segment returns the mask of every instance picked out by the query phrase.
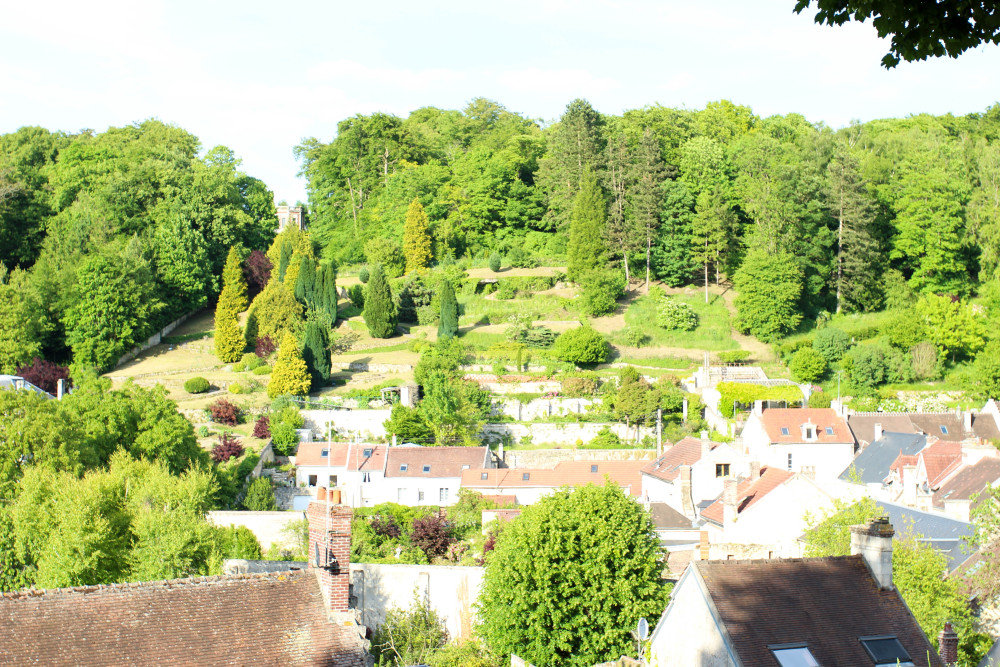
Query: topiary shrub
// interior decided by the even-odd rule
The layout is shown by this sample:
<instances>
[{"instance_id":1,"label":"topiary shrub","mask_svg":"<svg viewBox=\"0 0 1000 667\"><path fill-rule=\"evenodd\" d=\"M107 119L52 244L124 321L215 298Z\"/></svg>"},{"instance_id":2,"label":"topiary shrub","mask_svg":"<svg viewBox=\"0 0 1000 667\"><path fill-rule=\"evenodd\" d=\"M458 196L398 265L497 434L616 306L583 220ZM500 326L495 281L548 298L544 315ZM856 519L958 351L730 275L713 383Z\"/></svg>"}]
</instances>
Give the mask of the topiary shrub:
<instances>
[{"instance_id":1,"label":"topiary shrub","mask_svg":"<svg viewBox=\"0 0 1000 667\"><path fill-rule=\"evenodd\" d=\"M690 305L665 296L657 306L657 324L665 329L672 330L689 331L695 329L698 324L698 316Z\"/></svg>"},{"instance_id":2,"label":"topiary shrub","mask_svg":"<svg viewBox=\"0 0 1000 667\"><path fill-rule=\"evenodd\" d=\"M368 281L370 276L370 272L367 265L361 268L359 272L359 279L362 284L366 284Z\"/></svg>"},{"instance_id":3,"label":"topiary shrub","mask_svg":"<svg viewBox=\"0 0 1000 667\"><path fill-rule=\"evenodd\" d=\"M850 337L843 331L834 327L825 327L817 332L812 345L813 349L824 357L827 363L834 363L840 360L846 353L850 349L851 343Z\"/></svg>"},{"instance_id":4,"label":"topiary shrub","mask_svg":"<svg viewBox=\"0 0 1000 667\"><path fill-rule=\"evenodd\" d=\"M364 306L364 290L363 286L359 284L355 284L348 288L348 296L352 305L359 310L363 310Z\"/></svg>"},{"instance_id":5,"label":"topiary shrub","mask_svg":"<svg viewBox=\"0 0 1000 667\"><path fill-rule=\"evenodd\" d=\"M225 399L219 399L208 408L213 422L234 426L238 423L240 415L240 410L237 406Z\"/></svg>"},{"instance_id":6,"label":"topiary shrub","mask_svg":"<svg viewBox=\"0 0 1000 667\"><path fill-rule=\"evenodd\" d=\"M253 369L252 373L255 375L268 375L272 372L272 368L270 365L264 364Z\"/></svg>"},{"instance_id":7,"label":"topiary shrub","mask_svg":"<svg viewBox=\"0 0 1000 667\"><path fill-rule=\"evenodd\" d=\"M489 257L488 261L488 265L491 271L495 273L500 271L502 263L502 259L500 254L493 252Z\"/></svg>"},{"instance_id":8,"label":"topiary shrub","mask_svg":"<svg viewBox=\"0 0 1000 667\"><path fill-rule=\"evenodd\" d=\"M217 463L224 463L232 458L241 456L244 452L244 448L238 439L228 433L222 433L218 442L211 451L210 455L213 461Z\"/></svg>"},{"instance_id":9,"label":"topiary shrub","mask_svg":"<svg viewBox=\"0 0 1000 667\"><path fill-rule=\"evenodd\" d=\"M184 382L184 388L187 393L194 394L206 393L210 387L208 380L202 377L193 377Z\"/></svg>"},{"instance_id":10,"label":"topiary shrub","mask_svg":"<svg viewBox=\"0 0 1000 667\"><path fill-rule=\"evenodd\" d=\"M589 326L582 326L562 333L556 340L553 346L553 356L560 360L576 364L590 364L601 363L607 360L610 350L607 342L602 335Z\"/></svg>"},{"instance_id":11,"label":"topiary shrub","mask_svg":"<svg viewBox=\"0 0 1000 667\"><path fill-rule=\"evenodd\" d=\"M827 362L823 355L811 348L805 348L796 352L793 356L789 364L789 368L794 379L799 382L811 383L817 381L826 373L827 367Z\"/></svg>"}]
</instances>

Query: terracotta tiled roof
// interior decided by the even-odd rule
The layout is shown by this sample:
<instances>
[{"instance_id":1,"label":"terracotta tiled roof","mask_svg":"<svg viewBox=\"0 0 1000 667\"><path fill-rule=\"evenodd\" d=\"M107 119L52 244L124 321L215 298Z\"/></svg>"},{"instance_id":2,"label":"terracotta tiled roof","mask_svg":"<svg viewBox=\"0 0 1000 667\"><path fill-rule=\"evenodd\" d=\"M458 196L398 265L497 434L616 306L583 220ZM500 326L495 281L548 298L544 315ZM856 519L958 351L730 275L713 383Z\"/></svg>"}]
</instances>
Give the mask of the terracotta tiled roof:
<instances>
[{"instance_id":1,"label":"terracotta tiled roof","mask_svg":"<svg viewBox=\"0 0 1000 667\"><path fill-rule=\"evenodd\" d=\"M823 443L854 443L854 438L851 433L846 421L830 408L781 408L777 409L765 409L761 416L761 421L771 443L801 443L806 442L803 438L801 426L808 423L814 425L816 432L816 438L807 442ZM787 429L788 435L782 433L782 428ZM832 429L832 434L827 432L827 428Z\"/></svg>"},{"instance_id":2,"label":"terracotta tiled roof","mask_svg":"<svg viewBox=\"0 0 1000 667\"><path fill-rule=\"evenodd\" d=\"M972 496L984 490L987 485L993 484L1000 480L1000 459L992 458L986 458L960 472L945 483L940 488L933 496L933 503L935 507L943 507L946 500L970 500Z\"/></svg>"},{"instance_id":3,"label":"terracotta tiled roof","mask_svg":"<svg viewBox=\"0 0 1000 667\"><path fill-rule=\"evenodd\" d=\"M692 563L702 578L743 665L777 665L769 646L804 643L820 665L872 665L871 660L858 638L884 635L895 636L917 664L940 667L942 663L896 590L880 590L861 556L749 561L705 561Z\"/></svg>"},{"instance_id":4,"label":"terracotta tiled roof","mask_svg":"<svg viewBox=\"0 0 1000 667\"><path fill-rule=\"evenodd\" d=\"M327 466L327 458L322 456L323 450L329 450L330 460L329 466L344 468L350 471L370 472L383 470L387 446L371 444L305 442L299 444L296 456L296 466ZM366 452L371 454L365 457Z\"/></svg>"},{"instance_id":5,"label":"terracotta tiled roof","mask_svg":"<svg viewBox=\"0 0 1000 667\"><path fill-rule=\"evenodd\" d=\"M941 440L927 447L918 454L924 465L926 471L928 483L931 488L937 488L944 480L961 466L962 460L961 443Z\"/></svg>"},{"instance_id":6,"label":"terracotta tiled roof","mask_svg":"<svg viewBox=\"0 0 1000 667\"><path fill-rule=\"evenodd\" d=\"M40 591L33 590L0 594L0 615L4 628L0 635L0 664L127 665L331 665L357 667L364 665L364 651L357 626L329 620L315 571L309 570L262 574L236 575Z\"/></svg>"},{"instance_id":7,"label":"terracotta tiled roof","mask_svg":"<svg viewBox=\"0 0 1000 667\"><path fill-rule=\"evenodd\" d=\"M623 488L628 486L630 495L639 496L641 492L641 479L640 470L646 465L647 461L561 461L552 469L505 468L501 469L473 469L462 471L462 487L476 490L485 493L493 489L536 488L557 488L563 486L575 487L590 484L603 485L606 476Z\"/></svg>"},{"instance_id":8,"label":"terracotta tiled roof","mask_svg":"<svg viewBox=\"0 0 1000 667\"><path fill-rule=\"evenodd\" d=\"M761 476L756 480L745 479L738 484L736 501L737 515L745 512L769 493L794 477L794 473L772 467L761 468ZM702 517L721 525L723 521L723 499L721 497L700 512Z\"/></svg>"},{"instance_id":9,"label":"terracotta tiled roof","mask_svg":"<svg viewBox=\"0 0 1000 667\"><path fill-rule=\"evenodd\" d=\"M516 505L517 501L516 496L511 494L497 494L491 495L483 493L482 498L492 503L499 508L504 508Z\"/></svg>"},{"instance_id":10,"label":"terracotta tiled roof","mask_svg":"<svg viewBox=\"0 0 1000 667\"><path fill-rule=\"evenodd\" d=\"M684 438L665 451L663 455L642 468L641 473L664 481L670 482L678 478L681 465L692 465L701 459L702 451L702 441L689 436ZM713 449L719 445L713 442L711 445Z\"/></svg>"},{"instance_id":11,"label":"terracotta tiled roof","mask_svg":"<svg viewBox=\"0 0 1000 667\"><path fill-rule=\"evenodd\" d=\"M386 477L460 477L463 469L480 468L486 463L488 447L390 447L387 454ZM424 472L424 466L429 466L428 472Z\"/></svg>"},{"instance_id":12,"label":"terracotta tiled roof","mask_svg":"<svg viewBox=\"0 0 1000 667\"><path fill-rule=\"evenodd\" d=\"M904 466L916 466L919 461L919 454L909 455L900 453L893 462L890 467L890 470L898 473Z\"/></svg>"}]
</instances>

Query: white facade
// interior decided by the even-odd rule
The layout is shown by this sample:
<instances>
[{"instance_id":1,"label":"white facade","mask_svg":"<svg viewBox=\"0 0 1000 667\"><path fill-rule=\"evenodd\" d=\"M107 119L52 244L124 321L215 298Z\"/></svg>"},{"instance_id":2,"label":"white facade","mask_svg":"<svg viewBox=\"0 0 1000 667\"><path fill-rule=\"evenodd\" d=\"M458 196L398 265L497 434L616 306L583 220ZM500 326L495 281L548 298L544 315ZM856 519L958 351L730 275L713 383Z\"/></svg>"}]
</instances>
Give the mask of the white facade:
<instances>
[{"instance_id":1,"label":"white facade","mask_svg":"<svg viewBox=\"0 0 1000 667\"><path fill-rule=\"evenodd\" d=\"M723 443L718 445L691 466L691 501L693 505L718 497L722 492L724 478L729 477L747 477L750 472L750 458L731 445ZM668 482L646 472L642 473L642 499L648 502L662 502L679 512L685 513L681 475Z\"/></svg>"},{"instance_id":2,"label":"white facade","mask_svg":"<svg viewBox=\"0 0 1000 667\"><path fill-rule=\"evenodd\" d=\"M741 665L722 633L721 625L712 612L709 593L695 567L688 567L673 590L669 604L656 625L650 641L651 664L660 667L737 667Z\"/></svg>"},{"instance_id":3,"label":"white facade","mask_svg":"<svg viewBox=\"0 0 1000 667\"><path fill-rule=\"evenodd\" d=\"M746 423L742 433L742 440L746 454L753 460L761 461L762 465L796 473L805 472L814 472L818 480L829 481L835 480L851 463L854 457L854 442L839 443L817 442L772 443L758 413L752 413Z\"/></svg>"}]
</instances>

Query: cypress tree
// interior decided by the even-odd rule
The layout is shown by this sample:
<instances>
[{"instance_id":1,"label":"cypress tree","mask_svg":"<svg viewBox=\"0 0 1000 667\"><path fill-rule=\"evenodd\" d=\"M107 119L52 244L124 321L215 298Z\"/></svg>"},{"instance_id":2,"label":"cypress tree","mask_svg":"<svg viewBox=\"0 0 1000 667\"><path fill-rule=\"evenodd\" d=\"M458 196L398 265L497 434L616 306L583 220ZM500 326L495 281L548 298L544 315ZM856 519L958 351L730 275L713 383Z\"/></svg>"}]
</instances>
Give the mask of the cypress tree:
<instances>
[{"instance_id":1,"label":"cypress tree","mask_svg":"<svg viewBox=\"0 0 1000 667\"><path fill-rule=\"evenodd\" d=\"M323 295L322 309L329 314L331 318L331 322L335 323L337 318L338 296L336 282L336 267L332 264L323 267L323 279L321 283Z\"/></svg>"},{"instance_id":2,"label":"cypress tree","mask_svg":"<svg viewBox=\"0 0 1000 667\"><path fill-rule=\"evenodd\" d=\"M387 338L394 334L398 315L397 308L392 298L391 289L381 264L377 264L372 268L369 281L365 287L364 294L364 305L363 318L369 330L371 336L375 338Z\"/></svg>"},{"instance_id":3,"label":"cypress tree","mask_svg":"<svg viewBox=\"0 0 1000 667\"><path fill-rule=\"evenodd\" d=\"M450 281L446 279L443 281L440 301L441 305L440 320L438 331L438 339L454 338L458 332L458 306L454 289Z\"/></svg>"},{"instance_id":4,"label":"cypress tree","mask_svg":"<svg viewBox=\"0 0 1000 667\"><path fill-rule=\"evenodd\" d=\"M275 275L276 279L283 282L293 253L293 247L291 242L286 237L281 244L278 265L278 270Z\"/></svg>"},{"instance_id":5,"label":"cypress tree","mask_svg":"<svg viewBox=\"0 0 1000 667\"><path fill-rule=\"evenodd\" d=\"M283 395L295 395L299 396L308 394L311 382L309 371L294 336L286 331L279 348L278 357L271 374L267 389L268 396L272 398Z\"/></svg>"},{"instance_id":6,"label":"cypress tree","mask_svg":"<svg viewBox=\"0 0 1000 667\"><path fill-rule=\"evenodd\" d=\"M422 271L429 267L432 258L431 243L428 218L422 205L417 198L414 198L408 207L405 218L403 247L407 272Z\"/></svg>"},{"instance_id":7,"label":"cypress tree","mask_svg":"<svg viewBox=\"0 0 1000 667\"><path fill-rule=\"evenodd\" d=\"M224 363L230 363L239 361L246 346L246 341L238 323L236 306L237 297L230 288L226 286L223 290L218 302L215 314L214 347L216 356Z\"/></svg>"},{"instance_id":8,"label":"cypress tree","mask_svg":"<svg viewBox=\"0 0 1000 667\"><path fill-rule=\"evenodd\" d=\"M307 256L303 256L300 261L299 268L294 287L294 294L299 301L308 307L315 307L316 285L316 268L314 260Z\"/></svg>"},{"instance_id":9,"label":"cypress tree","mask_svg":"<svg viewBox=\"0 0 1000 667\"><path fill-rule=\"evenodd\" d=\"M242 312L248 307L247 284L242 269L242 263L234 247L230 247L223 271L223 288L232 290L233 304L236 308L236 312Z\"/></svg>"},{"instance_id":10,"label":"cypress tree","mask_svg":"<svg viewBox=\"0 0 1000 667\"><path fill-rule=\"evenodd\" d=\"M302 355L310 373L312 390L317 391L329 382L331 367L329 353L326 346L326 337L318 323L311 321L306 325Z\"/></svg>"},{"instance_id":11,"label":"cypress tree","mask_svg":"<svg viewBox=\"0 0 1000 667\"><path fill-rule=\"evenodd\" d=\"M570 281L578 281L582 275L595 268L603 268L606 263L606 248L604 240L606 224L606 205L595 175L588 169L584 174L579 191L575 198L570 221L569 236L567 251L567 274Z\"/></svg>"}]
</instances>

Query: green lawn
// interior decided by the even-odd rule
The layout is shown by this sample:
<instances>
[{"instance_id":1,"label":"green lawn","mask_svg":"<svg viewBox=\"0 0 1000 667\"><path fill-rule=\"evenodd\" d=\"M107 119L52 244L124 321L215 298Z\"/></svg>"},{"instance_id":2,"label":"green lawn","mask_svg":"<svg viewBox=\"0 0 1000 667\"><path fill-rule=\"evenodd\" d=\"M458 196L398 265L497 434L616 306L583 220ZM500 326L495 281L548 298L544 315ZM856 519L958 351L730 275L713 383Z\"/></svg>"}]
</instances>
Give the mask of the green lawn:
<instances>
[{"instance_id":1,"label":"green lawn","mask_svg":"<svg viewBox=\"0 0 1000 667\"><path fill-rule=\"evenodd\" d=\"M680 331L663 329L656 324L656 306L662 295L658 292L653 292L634 301L627 310L624 317L627 326L640 331L648 337L647 345L716 351L735 349L739 347L735 340L731 337L731 328L729 314L721 297L715 297L707 305L701 295L683 296L671 296L670 298L690 305L699 317L698 326L692 331ZM625 344L620 331L612 336L612 342L620 345Z\"/></svg>"},{"instance_id":2,"label":"green lawn","mask_svg":"<svg viewBox=\"0 0 1000 667\"><path fill-rule=\"evenodd\" d=\"M574 300L549 294L533 296L529 298L502 300L487 299L481 294L468 296L464 295L458 297L461 311L460 324L464 326L478 322L496 324L505 323L511 315L527 313L537 320L575 320L580 316Z\"/></svg>"}]
</instances>

